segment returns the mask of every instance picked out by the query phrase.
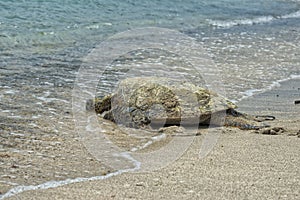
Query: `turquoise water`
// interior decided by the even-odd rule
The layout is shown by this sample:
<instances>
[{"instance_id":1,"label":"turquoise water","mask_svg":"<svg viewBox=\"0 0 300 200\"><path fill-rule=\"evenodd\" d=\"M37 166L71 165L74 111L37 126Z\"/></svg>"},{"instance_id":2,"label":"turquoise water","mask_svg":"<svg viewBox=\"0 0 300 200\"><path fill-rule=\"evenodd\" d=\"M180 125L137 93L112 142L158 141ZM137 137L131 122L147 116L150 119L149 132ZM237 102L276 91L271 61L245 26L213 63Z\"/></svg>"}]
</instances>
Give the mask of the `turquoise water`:
<instances>
[{"instance_id":1,"label":"turquoise water","mask_svg":"<svg viewBox=\"0 0 300 200\"><path fill-rule=\"evenodd\" d=\"M17 73L40 70L45 67L60 71L59 65L68 66L74 74L79 66L83 57L94 47L110 36L123 31L143 27L160 27L178 30L201 41L207 46L207 51L217 55L216 48L219 44L215 44L214 40L230 41L226 37L231 34L240 43L247 41L240 38L239 34L243 32L249 33L254 40L272 35L279 40L296 40L297 38L289 33L281 33L281 31L299 27L300 11L300 3L296 1L282 0L209 0L201 1L195 0L181 1L177 0L173 1L148 1L144 0L136 1L131 0L127 1L84 0L54 0L50 1L34 0L21 1L17 0L8 1L2 0L0 4L0 55L1 59L0 66L4 77L1 81L2 85L10 84L6 79L7 70L17 69ZM253 50L257 47L252 45ZM19 78L23 75L17 74Z\"/></svg>"},{"instance_id":2,"label":"turquoise water","mask_svg":"<svg viewBox=\"0 0 300 200\"><path fill-rule=\"evenodd\" d=\"M106 37L118 32L139 27L156 26L185 31L193 30L200 27L210 29L216 27L228 27L241 24L248 24L272 21L272 17L275 19L293 14L299 15L300 7L299 3L286 1L262 0L255 1L247 0L211 0L199 1L195 0L181 1L178 0L170 2L165 0L161 1L156 0L152 1L140 0L142 1L116 1L94 0L85 1L75 0L55 0L51 1L29 0L23 1L13 0L13 1L0 1L0 39L1 53L7 52L20 55L28 53L44 53L61 50L68 48L90 48L101 41Z\"/></svg>"}]
</instances>

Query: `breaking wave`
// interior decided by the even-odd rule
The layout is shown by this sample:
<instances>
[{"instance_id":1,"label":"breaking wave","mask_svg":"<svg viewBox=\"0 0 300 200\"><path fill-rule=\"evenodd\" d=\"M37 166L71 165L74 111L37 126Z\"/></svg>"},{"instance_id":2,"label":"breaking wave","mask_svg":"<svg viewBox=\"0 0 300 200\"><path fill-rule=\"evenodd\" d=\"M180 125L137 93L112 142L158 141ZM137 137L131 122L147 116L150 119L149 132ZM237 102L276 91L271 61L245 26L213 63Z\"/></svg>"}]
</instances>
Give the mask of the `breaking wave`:
<instances>
[{"instance_id":1,"label":"breaking wave","mask_svg":"<svg viewBox=\"0 0 300 200\"><path fill-rule=\"evenodd\" d=\"M264 16L253 18L238 19L229 21L218 20L214 20L208 19L207 20L210 25L215 26L222 28L230 28L234 26L245 25L251 25L265 23L271 22L276 20L285 19L296 18L300 18L300 10L298 11L288 14L280 16Z\"/></svg>"}]
</instances>

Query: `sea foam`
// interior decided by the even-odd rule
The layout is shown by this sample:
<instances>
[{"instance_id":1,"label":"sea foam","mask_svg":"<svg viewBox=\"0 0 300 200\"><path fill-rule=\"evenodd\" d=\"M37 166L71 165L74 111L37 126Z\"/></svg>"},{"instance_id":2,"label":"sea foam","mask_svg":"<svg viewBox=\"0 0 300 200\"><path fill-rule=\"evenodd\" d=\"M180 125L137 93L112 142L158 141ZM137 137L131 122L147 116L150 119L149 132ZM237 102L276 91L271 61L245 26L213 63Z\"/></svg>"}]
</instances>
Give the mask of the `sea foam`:
<instances>
[{"instance_id":1,"label":"sea foam","mask_svg":"<svg viewBox=\"0 0 300 200\"><path fill-rule=\"evenodd\" d=\"M54 188L73 183L76 183L89 181L102 180L128 172L133 172L139 170L140 168L141 163L136 160L130 156L131 155L126 152L125 152L121 154L121 156L126 158L134 163L135 167L134 168L126 169L119 170L115 172L107 174L108 175L90 177L88 178L80 177L72 179L68 179L59 181L49 181L38 185L20 186L15 187L10 190L6 193L2 195L0 195L0 200L4 199L5 198L11 197L20 193L27 191L34 190L47 189Z\"/></svg>"},{"instance_id":2,"label":"sea foam","mask_svg":"<svg viewBox=\"0 0 300 200\"><path fill-rule=\"evenodd\" d=\"M262 93L266 91L272 90L273 88L280 87L282 82L283 82L293 79L300 79L300 74L298 75L291 75L287 78L282 79L278 80L275 81L271 83L268 87L261 89L252 89L241 92L241 93L243 96L239 99L236 101L234 102L240 101L244 99L252 96L256 94Z\"/></svg>"},{"instance_id":3,"label":"sea foam","mask_svg":"<svg viewBox=\"0 0 300 200\"><path fill-rule=\"evenodd\" d=\"M222 20L215 20L207 19L207 21L210 25L215 26L222 28L230 28L234 26L245 25L251 25L265 23L271 22L276 20L294 18L300 18L300 10L295 12L280 16L262 16L254 18L250 18L231 20L232 21Z\"/></svg>"}]
</instances>

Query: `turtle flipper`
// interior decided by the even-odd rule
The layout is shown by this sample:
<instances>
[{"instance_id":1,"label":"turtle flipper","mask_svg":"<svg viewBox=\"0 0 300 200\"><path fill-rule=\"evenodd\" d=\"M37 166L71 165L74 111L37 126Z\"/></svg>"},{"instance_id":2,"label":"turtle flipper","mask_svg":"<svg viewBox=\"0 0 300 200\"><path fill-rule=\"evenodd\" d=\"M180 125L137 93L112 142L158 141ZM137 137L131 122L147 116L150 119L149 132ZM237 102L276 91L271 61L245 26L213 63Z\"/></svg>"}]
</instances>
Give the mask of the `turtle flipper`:
<instances>
[{"instance_id":1,"label":"turtle flipper","mask_svg":"<svg viewBox=\"0 0 300 200\"><path fill-rule=\"evenodd\" d=\"M269 125L265 124L259 124L251 122L249 122L246 120L242 120L234 118L228 117L226 115L224 126L232 127L236 127L243 130L258 130L264 128L270 127Z\"/></svg>"},{"instance_id":2,"label":"turtle flipper","mask_svg":"<svg viewBox=\"0 0 300 200\"><path fill-rule=\"evenodd\" d=\"M111 103L112 95L108 95L102 98L96 97L95 99L91 99L87 100L86 105L86 110L88 111L92 111L94 110L97 114L101 114L106 111L109 111L111 108Z\"/></svg>"},{"instance_id":3,"label":"turtle flipper","mask_svg":"<svg viewBox=\"0 0 300 200\"><path fill-rule=\"evenodd\" d=\"M264 121L271 121L275 120L275 117L274 116L266 115L256 115L255 117L255 121L261 122Z\"/></svg>"},{"instance_id":4,"label":"turtle flipper","mask_svg":"<svg viewBox=\"0 0 300 200\"><path fill-rule=\"evenodd\" d=\"M228 126L235 127L239 128L243 130L257 130L262 128L271 127L268 125L263 123L259 123L262 122L258 120L253 116L246 114L244 114L232 109L229 109L227 112L225 119L224 126Z\"/></svg>"}]
</instances>

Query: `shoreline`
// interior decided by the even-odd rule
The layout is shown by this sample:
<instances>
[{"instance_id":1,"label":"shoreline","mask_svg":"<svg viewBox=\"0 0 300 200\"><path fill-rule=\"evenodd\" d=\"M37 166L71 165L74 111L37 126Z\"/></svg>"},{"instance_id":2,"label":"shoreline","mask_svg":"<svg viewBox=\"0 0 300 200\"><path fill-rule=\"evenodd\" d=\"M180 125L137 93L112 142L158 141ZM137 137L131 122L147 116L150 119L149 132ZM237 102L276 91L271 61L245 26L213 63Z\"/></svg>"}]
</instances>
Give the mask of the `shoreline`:
<instances>
[{"instance_id":1,"label":"shoreline","mask_svg":"<svg viewBox=\"0 0 300 200\"><path fill-rule=\"evenodd\" d=\"M101 175L87 178L88 177L79 177L72 179L68 179L60 181L49 181L38 185L18 186L11 189L4 194L0 196L0 200L2 199L9 198L27 191L43 190L48 189L55 188L75 183L76 183L99 180L103 180L116 176L120 175L124 173L133 172L139 169L139 163L135 160L128 154L124 154L124 158L125 157L135 163L136 166L134 168L128 169L119 170L105 175Z\"/></svg>"},{"instance_id":2,"label":"shoreline","mask_svg":"<svg viewBox=\"0 0 300 200\"><path fill-rule=\"evenodd\" d=\"M238 102L248 98L250 98L261 93L267 92L277 87L281 87L280 86L283 82L292 81L294 79L300 79L300 74L298 75L291 75L287 78L282 79L278 80L277 80L272 83L267 87L262 89L253 89L247 90L243 92L240 92L245 95L237 100L233 100L233 102Z\"/></svg>"},{"instance_id":3,"label":"shoreline","mask_svg":"<svg viewBox=\"0 0 300 200\"><path fill-rule=\"evenodd\" d=\"M254 113L265 113L263 112L272 113L270 109L275 106L277 109L275 113L279 118L270 124L274 126L282 126L286 129L286 133L274 136L255 134L251 131L244 131L232 128L226 128L224 134L222 134L215 149L208 156L201 160L197 159L197 155L195 149L202 143L204 133L201 137L196 137L196 141L192 145L187 152L192 151L194 156L190 157L190 155L186 153L176 161L168 166L158 171L150 173L129 173L125 170L121 173L115 172L107 174L103 176L96 176L88 178L82 178L68 179L64 181L51 181L35 186L26 186L28 190L12 196L9 195L9 193L3 194L0 198L3 199L10 196L10 200L16 198L28 199L40 196L44 196L58 198L71 199L76 196L83 200L84 194L87 195L81 188L85 188L88 192L91 188L92 192L88 195L94 198L97 196L95 192L92 188L105 188L109 190L107 183L113 183L112 190L116 197L122 198L127 195L125 191L118 191L118 187L124 187L124 180L131 180L127 183L133 187L131 188L126 187L126 190L134 192L142 198L146 199L151 197L141 192L139 188L147 188L152 191L154 188L158 189L153 182L154 179L164 179L167 185L164 185L166 189L161 188L161 193L155 195L161 195L160 198L168 195L168 190L172 190L172 188L168 188L168 180L164 173L180 168L180 172L174 173L181 177L185 182L189 181L188 177L193 176L197 177L196 171L192 171L196 169L190 167L201 163L207 167L211 166L202 162L204 161L208 162L211 157L221 153L217 151L225 151L222 146L227 146L230 150L230 142L234 142L235 148L242 148L241 144L247 147L241 152L246 151L250 153L259 154L256 149L251 149L245 138L251 143L257 145L257 148L261 148L262 154L260 158L261 160L268 160L272 157L281 156L285 157L279 153L281 153L299 150L300 146L300 139L295 136L291 137L287 134L295 134L297 130L300 130L299 124L300 118L291 112L291 108L287 109L289 105L283 105L283 107L278 107L278 101L280 101L274 93L276 90L276 94L282 92L278 95L291 100L297 97L291 92L288 98L285 91L286 87L295 89L298 93L300 98L300 91L294 87L298 87L296 79L293 79L285 81L278 81L278 83L283 83L266 91L245 99L239 102L241 109L247 111ZM284 150L277 152L277 155L270 154L266 155L263 151L265 148L270 149L267 147L274 147ZM268 162L260 166L260 163L256 163L259 170L265 171L264 165L272 165ZM195 191L190 193L185 194L184 198L190 195L197 197ZM232 148L230 152L225 153L232 157L236 156L232 153ZM219 171L221 177L226 176L226 171L221 172ZM294 105L293 109L300 109L300 105ZM296 180L300 179L300 173L296 173ZM247 164L247 161L242 157L237 157ZM300 160L293 157L294 161L300 164ZM287 119L284 115L288 116L291 115L295 117ZM145 177L148 182L142 181L142 183L135 180L144 180ZM225 159L222 162L228 163L233 162ZM294 195L300 195L300 191L295 191ZM238 186L233 182L231 187L234 188ZM288 145L292 143L296 145L293 148ZM263 106L267 106L263 102L267 103L271 107L269 108ZM177 188L177 184L171 183L172 186ZM237 167L239 163L235 163L232 167ZM265 142L270 146L263 146ZM104 191L100 190L101 191L107 195L110 195ZM253 181L250 177L244 177ZM198 177L200 182L202 177ZM51 182L55 186L51 187ZM148 188L149 184L154 184ZM248 173L250 172L244 171L243 173ZM279 171L280 173L284 173L284 171ZM211 180L217 180L216 177ZM214 164L218 166L218 162ZM194 146L196 142L198 145ZM290 154L292 155L296 156L296 154ZM196 184L197 181L192 183ZM77 190L82 192L76 192ZM231 197L235 197L228 194ZM214 173L213 169L211 172Z\"/></svg>"}]
</instances>

